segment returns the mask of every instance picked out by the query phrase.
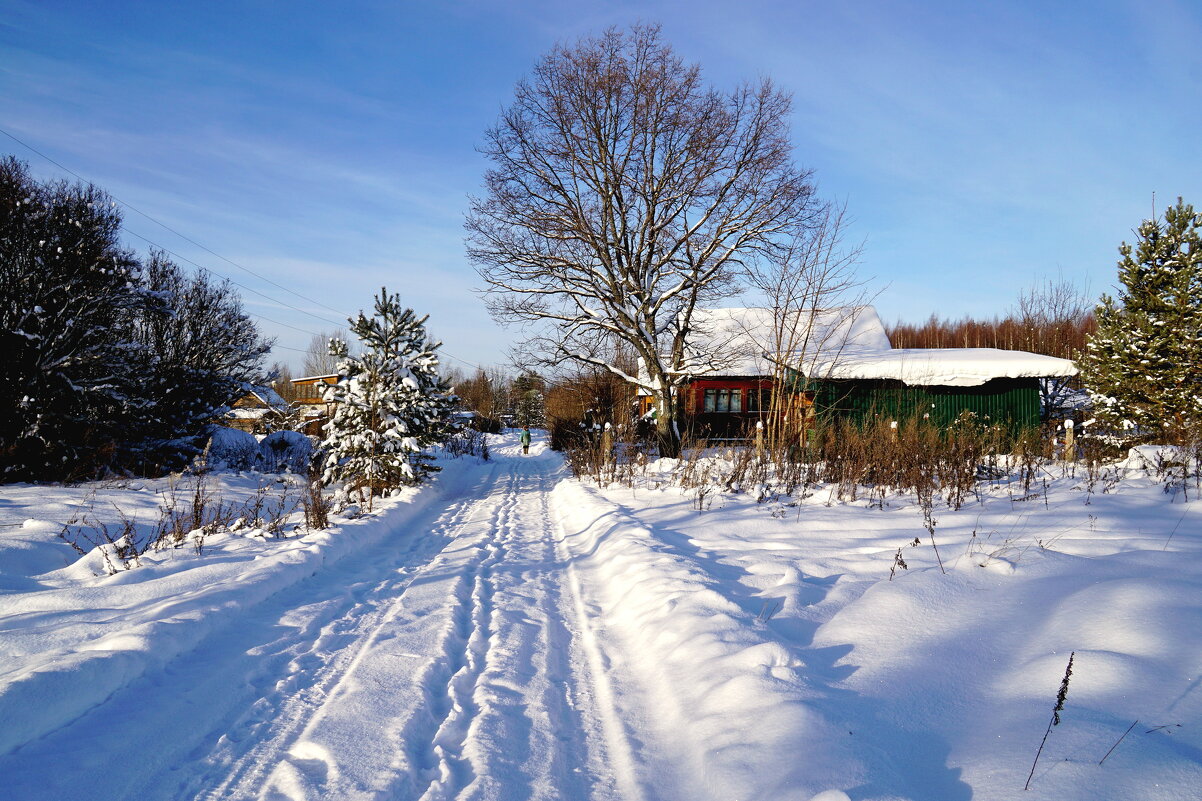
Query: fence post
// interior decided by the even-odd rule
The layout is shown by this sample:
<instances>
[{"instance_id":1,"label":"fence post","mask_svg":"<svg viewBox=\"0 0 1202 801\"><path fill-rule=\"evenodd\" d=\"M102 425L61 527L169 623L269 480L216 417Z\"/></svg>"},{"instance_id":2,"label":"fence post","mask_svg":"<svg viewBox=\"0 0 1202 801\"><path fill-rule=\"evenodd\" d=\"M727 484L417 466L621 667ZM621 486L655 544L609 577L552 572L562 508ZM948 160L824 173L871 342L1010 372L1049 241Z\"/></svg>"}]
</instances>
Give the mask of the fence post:
<instances>
[{"instance_id":1,"label":"fence post","mask_svg":"<svg viewBox=\"0 0 1202 801\"><path fill-rule=\"evenodd\" d=\"M1071 461L1075 460L1075 425L1073 420L1070 418L1064 421L1065 438L1063 456L1064 461Z\"/></svg>"},{"instance_id":2,"label":"fence post","mask_svg":"<svg viewBox=\"0 0 1202 801\"><path fill-rule=\"evenodd\" d=\"M764 425L762 420L757 420L755 428L755 446L757 459L763 461L764 451Z\"/></svg>"},{"instance_id":3,"label":"fence post","mask_svg":"<svg viewBox=\"0 0 1202 801\"><path fill-rule=\"evenodd\" d=\"M891 441L896 442L898 437L898 422L894 420L890 422L890 435Z\"/></svg>"}]
</instances>

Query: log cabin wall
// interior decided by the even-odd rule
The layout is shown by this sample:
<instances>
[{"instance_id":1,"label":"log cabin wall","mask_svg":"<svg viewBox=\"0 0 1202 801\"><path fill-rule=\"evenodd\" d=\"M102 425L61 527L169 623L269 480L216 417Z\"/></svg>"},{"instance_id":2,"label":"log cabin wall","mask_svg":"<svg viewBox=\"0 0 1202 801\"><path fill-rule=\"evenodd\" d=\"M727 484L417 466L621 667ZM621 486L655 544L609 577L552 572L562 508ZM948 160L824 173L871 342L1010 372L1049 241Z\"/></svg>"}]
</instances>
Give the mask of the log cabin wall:
<instances>
[{"instance_id":1,"label":"log cabin wall","mask_svg":"<svg viewBox=\"0 0 1202 801\"><path fill-rule=\"evenodd\" d=\"M698 439L739 439L747 436L756 421L766 416L770 407L773 382L772 378L742 377L714 377L691 381L683 390L683 413L689 433Z\"/></svg>"}]
</instances>

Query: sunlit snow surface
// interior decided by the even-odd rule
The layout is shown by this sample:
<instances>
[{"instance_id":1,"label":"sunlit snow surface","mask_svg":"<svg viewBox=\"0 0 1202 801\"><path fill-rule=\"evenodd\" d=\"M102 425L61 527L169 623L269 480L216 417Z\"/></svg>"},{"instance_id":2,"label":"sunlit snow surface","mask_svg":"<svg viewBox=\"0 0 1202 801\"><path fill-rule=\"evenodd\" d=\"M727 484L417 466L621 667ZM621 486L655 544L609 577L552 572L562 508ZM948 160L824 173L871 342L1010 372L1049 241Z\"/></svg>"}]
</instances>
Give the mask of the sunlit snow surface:
<instances>
[{"instance_id":1,"label":"sunlit snow surface","mask_svg":"<svg viewBox=\"0 0 1202 801\"><path fill-rule=\"evenodd\" d=\"M1002 480L956 511L937 506L936 538L949 573L942 576L912 497L837 502L823 486L802 502L720 491L703 498L657 482L657 462L635 489L576 483L540 441L522 458L514 434L494 439L494 461L447 460L435 484L384 502L369 516L337 519L332 529L278 539L246 530L142 557L142 564L109 577L99 552L79 557L56 534L94 491L93 513L115 523L114 503L143 524L155 518L164 482L0 489L0 798L644 799L648 801L906 799L1185 799L1202 787L1202 509L1193 487L1166 489L1134 460L1100 480L1052 466L1030 492ZM1072 650L1077 654L1062 723L1051 732L1027 794L1022 791ZM265 476L218 477L214 493L249 497ZM909 567L887 580L898 547ZM1098 762L1137 718L1138 723L1099 767Z\"/></svg>"}]
</instances>

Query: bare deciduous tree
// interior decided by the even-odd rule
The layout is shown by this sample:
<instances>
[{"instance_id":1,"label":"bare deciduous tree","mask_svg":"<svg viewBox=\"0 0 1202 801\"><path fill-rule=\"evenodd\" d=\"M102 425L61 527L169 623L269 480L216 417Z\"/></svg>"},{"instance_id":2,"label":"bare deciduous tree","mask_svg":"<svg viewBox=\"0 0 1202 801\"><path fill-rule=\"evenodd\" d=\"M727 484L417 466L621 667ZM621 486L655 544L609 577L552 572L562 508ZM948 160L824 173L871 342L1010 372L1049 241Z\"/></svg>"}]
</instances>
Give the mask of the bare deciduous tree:
<instances>
[{"instance_id":1,"label":"bare deciduous tree","mask_svg":"<svg viewBox=\"0 0 1202 801\"><path fill-rule=\"evenodd\" d=\"M1084 290L1063 278L1055 282L1049 279L1041 286L1034 286L1020 293L1016 309L1009 315L1016 318L1026 335L1024 350L1047 353L1065 358L1077 359L1084 348L1084 339L1095 327L1092 306ZM1045 417L1059 417L1066 413L1065 407L1073 394L1073 389L1079 382L1069 378L1045 378L1040 380L1041 407Z\"/></svg>"},{"instance_id":2,"label":"bare deciduous tree","mask_svg":"<svg viewBox=\"0 0 1202 801\"><path fill-rule=\"evenodd\" d=\"M846 203L823 205L813 223L772 258L762 259L749 267L750 284L761 293L772 314L771 341L755 343L768 351L775 387L786 387L793 377L826 378L833 369L847 346L858 315L872 299L855 270L862 252L862 243L848 243ZM806 407L794 393L772 392L768 418L768 437L774 451L798 439L810 424Z\"/></svg>"},{"instance_id":3,"label":"bare deciduous tree","mask_svg":"<svg viewBox=\"0 0 1202 801\"><path fill-rule=\"evenodd\" d=\"M511 412L510 393L511 379L499 368L494 367L489 369L478 367L472 377L464 377L452 385L462 407L488 418L499 419L501 415Z\"/></svg>"},{"instance_id":4,"label":"bare deciduous tree","mask_svg":"<svg viewBox=\"0 0 1202 801\"><path fill-rule=\"evenodd\" d=\"M313 376L333 375L337 370L338 358L330 353L330 344L334 339L343 342L348 342L348 334L343 328L330 333L323 332L313 336L306 350L303 361L302 368L303 375L307 377Z\"/></svg>"},{"instance_id":5,"label":"bare deciduous tree","mask_svg":"<svg viewBox=\"0 0 1202 801\"><path fill-rule=\"evenodd\" d=\"M699 66L685 64L661 38L658 26L637 26L627 31L612 30L569 46L557 46L536 65L532 77L517 84L514 100L487 135L483 151L494 165L485 175L486 195L473 199L467 221L468 251L485 282L491 311L499 320L534 326L527 344L529 360L558 365L566 360L596 365L655 395L660 453L675 456L680 447L675 390L687 377L685 346L695 308L734 292L748 263L776 251L806 226L817 205L809 173L792 164L788 122L791 100L765 79L724 94L703 84ZM603 358L599 343L613 337L631 346L643 369L631 372Z\"/></svg>"}]
</instances>

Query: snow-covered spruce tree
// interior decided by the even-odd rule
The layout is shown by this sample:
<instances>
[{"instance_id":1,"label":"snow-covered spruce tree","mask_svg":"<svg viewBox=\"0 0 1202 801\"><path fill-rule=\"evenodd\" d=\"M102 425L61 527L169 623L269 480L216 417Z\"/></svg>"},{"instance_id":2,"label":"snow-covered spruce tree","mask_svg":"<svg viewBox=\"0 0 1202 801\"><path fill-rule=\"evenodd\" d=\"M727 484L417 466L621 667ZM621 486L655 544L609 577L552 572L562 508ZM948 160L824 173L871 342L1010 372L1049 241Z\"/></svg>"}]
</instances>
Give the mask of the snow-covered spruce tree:
<instances>
[{"instance_id":1,"label":"snow-covered spruce tree","mask_svg":"<svg viewBox=\"0 0 1202 801\"><path fill-rule=\"evenodd\" d=\"M0 481L57 480L93 476L110 467L121 444L128 440L141 414L140 375L129 367L139 346L131 340L132 320L147 307L148 297L140 282L139 265L133 254L119 245L120 216L110 198L95 187L56 182L40 183L31 178L26 165L10 157L0 160L0 350L6 371L0 389Z\"/></svg>"},{"instance_id":2,"label":"snow-covered spruce tree","mask_svg":"<svg viewBox=\"0 0 1202 801\"><path fill-rule=\"evenodd\" d=\"M343 481L345 497L371 498L406 484L418 484L437 469L427 449L453 434L449 389L438 373L437 343L430 340L424 327L426 317L418 318L412 310L402 306L399 295L391 295L383 288L374 305L374 315L369 318L361 312L351 323L351 331L360 341L361 353L350 356L346 343L335 339L330 350L338 359L339 382L328 387L326 399L334 404L322 446L325 483Z\"/></svg>"},{"instance_id":3,"label":"snow-covered spruce tree","mask_svg":"<svg viewBox=\"0 0 1202 801\"><path fill-rule=\"evenodd\" d=\"M137 317L134 339L142 348L143 399L148 403L138 429L139 439L130 443L128 457L137 472L156 472L181 468L199 454L215 425L233 401L252 385L265 383L261 361L272 345L260 337L254 321L242 310L241 301L228 282L214 280L204 273L188 276L162 253L152 252L144 270L144 284L161 306Z\"/></svg>"},{"instance_id":4,"label":"snow-covered spruce tree","mask_svg":"<svg viewBox=\"0 0 1202 801\"><path fill-rule=\"evenodd\" d=\"M1137 230L1138 242L1133 246L1124 242L1120 248L1118 297L1103 296L1096 311L1097 331L1089 340L1079 367L1098 422L1122 444L1173 440L1202 422L1202 216L1179 198L1177 204L1165 210L1164 220L1145 220Z\"/></svg>"}]
</instances>

